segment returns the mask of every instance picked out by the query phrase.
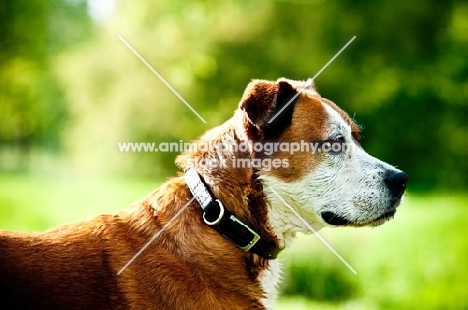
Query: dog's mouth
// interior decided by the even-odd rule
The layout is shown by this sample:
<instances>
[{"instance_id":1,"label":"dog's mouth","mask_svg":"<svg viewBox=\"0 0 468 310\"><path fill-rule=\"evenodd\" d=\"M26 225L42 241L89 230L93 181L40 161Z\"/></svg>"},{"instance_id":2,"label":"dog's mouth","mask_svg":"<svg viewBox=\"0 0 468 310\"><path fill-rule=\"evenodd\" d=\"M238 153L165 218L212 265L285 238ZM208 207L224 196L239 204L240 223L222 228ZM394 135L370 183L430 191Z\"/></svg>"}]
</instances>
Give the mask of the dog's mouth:
<instances>
[{"instance_id":1,"label":"dog's mouth","mask_svg":"<svg viewBox=\"0 0 468 310\"><path fill-rule=\"evenodd\" d=\"M321 216L326 223L330 225L337 226L365 226L367 225L372 226L376 226L381 224L387 220L393 217L397 209L393 209L384 213L378 217L374 219L367 221L361 222L363 221L355 222L357 221L352 221L331 211L326 211L321 213Z\"/></svg>"},{"instance_id":2,"label":"dog's mouth","mask_svg":"<svg viewBox=\"0 0 468 310\"><path fill-rule=\"evenodd\" d=\"M325 222L331 225L339 226L352 224L351 223L351 221L333 212L327 211L321 214L322 217Z\"/></svg>"}]
</instances>

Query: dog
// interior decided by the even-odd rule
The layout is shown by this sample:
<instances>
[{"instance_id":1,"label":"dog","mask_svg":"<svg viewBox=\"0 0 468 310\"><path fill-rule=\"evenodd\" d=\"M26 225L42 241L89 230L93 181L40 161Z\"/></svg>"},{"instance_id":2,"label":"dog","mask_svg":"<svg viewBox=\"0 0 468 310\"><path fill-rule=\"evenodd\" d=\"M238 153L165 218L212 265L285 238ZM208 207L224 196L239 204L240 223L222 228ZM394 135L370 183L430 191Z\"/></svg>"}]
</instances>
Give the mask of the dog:
<instances>
[{"instance_id":1,"label":"dog","mask_svg":"<svg viewBox=\"0 0 468 310\"><path fill-rule=\"evenodd\" d=\"M45 232L30 233L0 232L0 303L3 309L271 309L275 299L280 267L276 258L279 252L289 246L298 232L311 233L308 223L317 229L327 226L378 226L393 217L405 191L408 178L404 172L367 154L360 145L361 128L334 103L320 96L310 81L295 81L282 78L276 81L252 80L248 85L232 118L220 126L210 130L193 144L206 146L186 150L176 158L176 163L184 171L138 202L113 215L102 215L90 220L56 227Z\"/></svg>"}]
</instances>

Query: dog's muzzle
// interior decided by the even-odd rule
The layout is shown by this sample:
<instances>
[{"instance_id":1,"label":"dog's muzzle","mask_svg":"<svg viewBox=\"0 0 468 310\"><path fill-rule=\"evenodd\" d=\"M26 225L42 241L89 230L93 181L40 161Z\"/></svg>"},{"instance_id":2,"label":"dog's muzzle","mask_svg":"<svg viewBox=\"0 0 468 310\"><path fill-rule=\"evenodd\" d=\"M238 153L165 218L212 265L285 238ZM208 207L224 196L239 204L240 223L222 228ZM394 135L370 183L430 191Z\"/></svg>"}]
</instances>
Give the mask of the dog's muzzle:
<instances>
[{"instance_id":1,"label":"dog's muzzle","mask_svg":"<svg viewBox=\"0 0 468 310\"><path fill-rule=\"evenodd\" d=\"M327 224L337 226L343 226L347 225L358 226L372 225L376 223L380 223L385 220L393 217L396 212L396 208L399 204L404 193L405 192L408 180L408 176L400 170L396 169L390 169L385 171L384 178L383 180L387 188L390 195L390 205L387 211L384 212L377 217L368 222L358 223L352 221L344 216L339 214L332 211L326 211L321 213L321 217Z\"/></svg>"}]
</instances>

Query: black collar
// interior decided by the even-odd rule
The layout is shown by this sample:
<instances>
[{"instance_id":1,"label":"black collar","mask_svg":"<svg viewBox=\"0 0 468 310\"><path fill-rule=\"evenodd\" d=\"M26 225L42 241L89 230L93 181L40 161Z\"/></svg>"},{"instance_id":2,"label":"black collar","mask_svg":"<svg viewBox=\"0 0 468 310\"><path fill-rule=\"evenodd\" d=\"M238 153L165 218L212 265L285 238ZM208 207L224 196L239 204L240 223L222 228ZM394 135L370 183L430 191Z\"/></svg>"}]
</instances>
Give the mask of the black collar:
<instances>
[{"instance_id":1,"label":"black collar","mask_svg":"<svg viewBox=\"0 0 468 310\"><path fill-rule=\"evenodd\" d=\"M278 249L274 241L261 238L261 236L246 224L238 219L228 210L224 207L220 200L214 198L198 174L195 168L190 168L185 174L185 180L192 194L198 202L204 212L203 219L206 224L215 228L225 237L230 240L243 250L257 254L266 259L275 259L282 249Z\"/></svg>"}]
</instances>

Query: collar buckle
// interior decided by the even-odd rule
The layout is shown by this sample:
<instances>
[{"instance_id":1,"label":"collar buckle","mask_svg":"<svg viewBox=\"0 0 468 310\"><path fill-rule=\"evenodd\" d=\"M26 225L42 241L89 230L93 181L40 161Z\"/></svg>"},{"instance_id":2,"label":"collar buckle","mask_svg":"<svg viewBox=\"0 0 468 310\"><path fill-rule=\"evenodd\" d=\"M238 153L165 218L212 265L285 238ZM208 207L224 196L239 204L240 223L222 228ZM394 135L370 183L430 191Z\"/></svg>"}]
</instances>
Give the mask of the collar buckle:
<instances>
[{"instance_id":1,"label":"collar buckle","mask_svg":"<svg viewBox=\"0 0 468 310\"><path fill-rule=\"evenodd\" d=\"M249 251L260 239L261 237L252 229L247 225L238 219L233 215L231 215L228 219L242 226L246 229L253 235L253 237L249 243L245 246L242 246L238 245L239 247L245 251Z\"/></svg>"}]
</instances>

